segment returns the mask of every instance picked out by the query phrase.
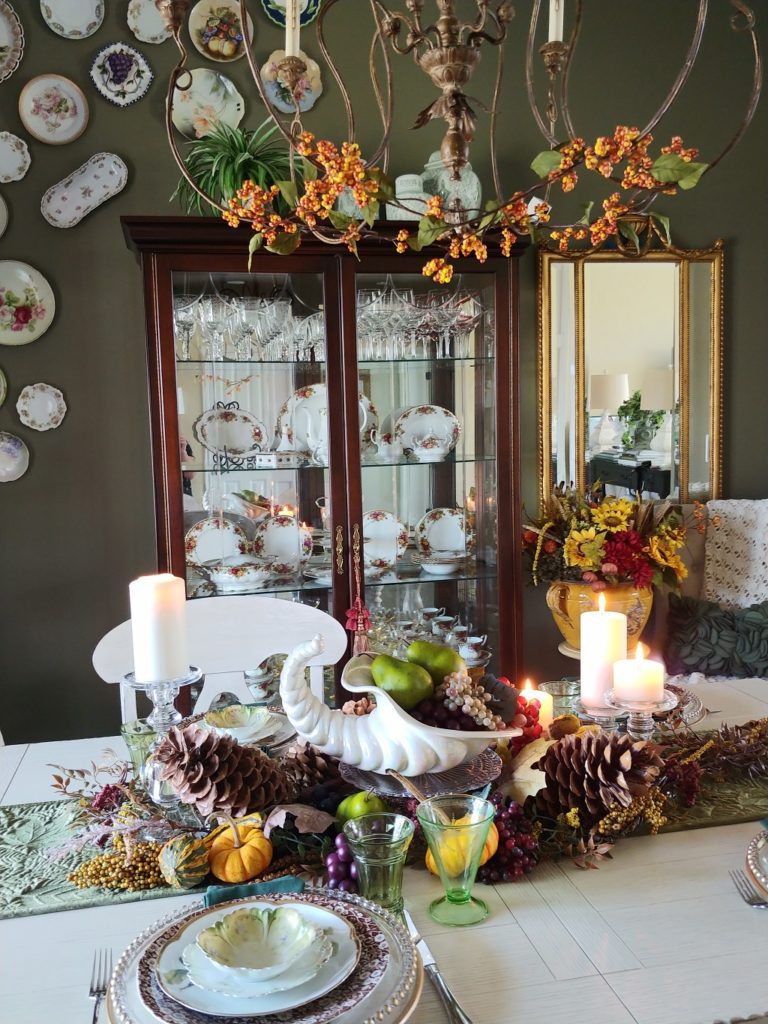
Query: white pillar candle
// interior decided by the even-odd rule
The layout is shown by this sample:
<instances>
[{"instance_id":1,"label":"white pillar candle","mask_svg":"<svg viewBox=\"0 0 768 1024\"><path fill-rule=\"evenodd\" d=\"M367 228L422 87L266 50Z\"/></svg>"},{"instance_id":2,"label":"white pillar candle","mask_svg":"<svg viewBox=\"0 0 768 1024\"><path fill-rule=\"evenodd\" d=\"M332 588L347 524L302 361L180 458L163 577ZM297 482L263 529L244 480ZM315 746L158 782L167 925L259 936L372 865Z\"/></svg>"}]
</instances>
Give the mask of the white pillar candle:
<instances>
[{"instance_id":1,"label":"white pillar candle","mask_svg":"<svg viewBox=\"0 0 768 1024\"><path fill-rule=\"evenodd\" d=\"M299 0L286 0L285 19L285 27L286 31L285 40L285 53L286 57L299 55L300 45L300 31Z\"/></svg>"},{"instance_id":2,"label":"white pillar candle","mask_svg":"<svg viewBox=\"0 0 768 1024\"><path fill-rule=\"evenodd\" d=\"M129 584L135 678L140 682L156 682L178 678L188 675L190 669L187 648L185 581L168 573L141 577Z\"/></svg>"},{"instance_id":3,"label":"white pillar candle","mask_svg":"<svg viewBox=\"0 0 768 1024\"><path fill-rule=\"evenodd\" d=\"M549 42L562 42L564 30L564 0L550 0L549 5L549 25L548 38Z\"/></svg>"},{"instance_id":4,"label":"white pillar candle","mask_svg":"<svg viewBox=\"0 0 768 1024\"><path fill-rule=\"evenodd\" d=\"M545 691L534 688L529 680L526 680L522 695L527 701L537 700L540 705L538 721L544 731L547 731L554 718L553 707L553 696Z\"/></svg>"},{"instance_id":5,"label":"white pillar candle","mask_svg":"<svg viewBox=\"0 0 768 1024\"><path fill-rule=\"evenodd\" d=\"M618 700L659 703L663 698L665 675L664 665L660 662L645 658L639 645L636 656L632 659L618 660L613 667L613 684L614 698Z\"/></svg>"},{"instance_id":6,"label":"white pillar candle","mask_svg":"<svg viewBox=\"0 0 768 1024\"><path fill-rule=\"evenodd\" d=\"M580 620L580 661L581 703L586 708L597 708L605 706L604 693L613 687L613 666L615 662L626 658L627 648L627 619L623 613L605 611L605 596L601 593L599 599L599 610L582 614Z\"/></svg>"}]
</instances>

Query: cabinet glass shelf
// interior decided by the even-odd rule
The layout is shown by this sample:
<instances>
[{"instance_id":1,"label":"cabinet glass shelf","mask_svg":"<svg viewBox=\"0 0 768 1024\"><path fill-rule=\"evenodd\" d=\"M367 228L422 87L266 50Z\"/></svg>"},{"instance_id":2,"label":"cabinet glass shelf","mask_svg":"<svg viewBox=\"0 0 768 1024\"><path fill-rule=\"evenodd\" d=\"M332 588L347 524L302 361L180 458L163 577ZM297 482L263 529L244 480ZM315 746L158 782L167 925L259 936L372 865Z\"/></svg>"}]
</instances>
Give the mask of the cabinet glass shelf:
<instances>
[{"instance_id":1,"label":"cabinet glass shelf","mask_svg":"<svg viewBox=\"0 0 768 1024\"><path fill-rule=\"evenodd\" d=\"M206 367L238 366L247 367L270 366L285 368L292 367L303 370L315 367L325 367L325 360L240 360L228 358L219 360L203 359L176 360L177 368L182 371L193 368ZM434 367L446 368L454 364L490 364L494 362L494 356L469 356L465 357L422 358L378 359L358 360L358 366L363 367L428 364Z\"/></svg>"},{"instance_id":2,"label":"cabinet glass shelf","mask_svg":"<svg viewBox=\"0 0 768 1024\"><path fill-rule=\"evenodd\" d=\"M233 458L227 467L207 467L199 466L189 462L184 462L184 471L205 474L253 473L276 473L318 471L327 470L328 467L316 465L306 462L298 466L264 467L253 467L245 465L237 465L237 459ZM446 458L439 462L419 462L406 459L390 462L363 461L360 466L364 469L389 469L406 467L428 469L456 464L464 464L468 465L485 462L492 462L495 458L490 453L481 456L473 455Z\"/></svg>"}]
</instances>

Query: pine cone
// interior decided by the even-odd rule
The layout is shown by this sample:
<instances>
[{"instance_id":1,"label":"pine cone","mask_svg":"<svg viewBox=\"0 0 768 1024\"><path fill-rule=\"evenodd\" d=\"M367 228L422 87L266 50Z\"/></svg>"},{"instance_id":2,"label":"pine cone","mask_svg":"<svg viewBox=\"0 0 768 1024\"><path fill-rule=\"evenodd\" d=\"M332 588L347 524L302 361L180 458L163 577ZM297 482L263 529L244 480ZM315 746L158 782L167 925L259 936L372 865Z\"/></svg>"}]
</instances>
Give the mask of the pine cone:
<instances>
[{"instance_id":1,"label":"pine cone","mask_svg":"<svg viewBox=\"0 0 768 1024\"><path fill-rule=\"evenodd\" d=\"M204 818L216 811L224 811L236 817L282 803L288 795L289 785L279 764L257 748L242 746L230 737L191 724L181 728L173 726L155 751L155 759L163 765L161 778L168 782L183 804L192 804Z\"/></svg>"},{"instance_id":2,"label":"pine cone","mask_svg":"<svg viewBox=\"0 0 768 1024\"><path fill-rule=\"evenodd\" d=\"M643 741L635 742L628 735L602 734L567 735L549 747L545 755L532 766L545 772L545 787L536 795L536 808L539 813L552 818L572 808L578 808L582 826L589 827L598 821L616 804L626 808L635 797L645 796L656 780L664 763L655 745Z\"/></svg>"},{"instance_id":3,"label":"pine cone","mask_svg":"<svg viewBox=\"0 0 768 1024\"><path fill-rule=\"evenodd\" d=\"M298 741L287 750L282 765L286 777L292 782L297 796L317 785L339 779L338 760L323 753L310 743Z\"/></svg>"}]
</instances>

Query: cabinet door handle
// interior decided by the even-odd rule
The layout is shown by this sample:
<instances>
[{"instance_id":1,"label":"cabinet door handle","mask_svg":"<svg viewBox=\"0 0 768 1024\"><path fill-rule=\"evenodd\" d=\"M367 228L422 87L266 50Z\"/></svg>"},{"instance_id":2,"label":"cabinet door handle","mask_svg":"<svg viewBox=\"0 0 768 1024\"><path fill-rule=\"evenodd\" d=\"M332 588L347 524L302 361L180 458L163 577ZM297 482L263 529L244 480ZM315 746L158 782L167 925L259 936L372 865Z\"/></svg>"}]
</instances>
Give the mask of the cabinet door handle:
<instances>
[{"instance_id":1,"label":"cabinet door handle","mask_svg":"<svg viewBox=\"0 0 768 1024\"><path fill-rule=\"evenodd\" d=\"M336 527L335 536L336 570L338 575L344 575L344 540L343 529L340 525Z\"/></svg>"}]
</instances>

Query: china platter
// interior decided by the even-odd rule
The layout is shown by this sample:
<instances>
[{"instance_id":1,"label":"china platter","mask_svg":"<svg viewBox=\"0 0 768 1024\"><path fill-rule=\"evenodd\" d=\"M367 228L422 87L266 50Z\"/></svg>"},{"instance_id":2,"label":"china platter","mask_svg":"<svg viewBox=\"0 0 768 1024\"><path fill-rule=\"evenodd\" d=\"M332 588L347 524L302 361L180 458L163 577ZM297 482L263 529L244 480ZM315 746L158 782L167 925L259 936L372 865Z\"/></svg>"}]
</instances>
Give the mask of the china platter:
<instances>
[{"instance_id":1,"label":"china platter","mask_svg":"<svg viewBox=\"0 0 768 1024\"><path fill-rule=\"evenodd\" d=\"M58 35L68 39L80 39L89 37L99 29L104 19L105 0L41 0L40 5L41 14L49 28Z\"/></svg>"},{"instance_id":2,"label":"china platter","mask_svg":"<svg viewBox=\"0 0 768 1024\"><path fill-rule=\"evenodd\" d=\"M414 777L410 780L428 797L449 793L467 793L481 788L498 778L502 769L502 761L498 754L489 747L471 760L442 772L428 773ZM373 792L381 796L411 798L409 794L394 777L360 769L354 766L341 762L339 768L341 776L345 781L359 789Z\"/></svg>"},{"instance_id":3,"label":"china platter","mask_svg":"<svg viewBox=\"0 0 768 1024\"><path fill-rule=\"evenodd\" d=\"M439 439L447 454L455 448L461 433L461 426L458 419L450 410L434 405L422 405L408 408L395 420L393 433L395 440L400 442L404 450L416 450L418 445L423 445L431 439Z\"/></svg>"},{"instance_id":4,"label":"china platter","mask_svg":"<svg viewBox=\"0 0 768 1024\"><path fill-rule=\"evenodd\" d=\"M408 531L392 512L378 509L365 513L362 520L364 547L364 558L366 567L385 570L395 567L397 558L402 557L408 545Z\"/></svg>"},{"instance_id":5,"label":"china platter","mask_svg":"<svg viewBox=\"0 0 768 1024\"><path fill-rule=\"evenodd\" d=\"M54 145L61 145L76 140L85 130L89 117L89 109L87 100L81 89L72 81L58 74L45 74L32 79L23 87L18 100L19 115L24 127L31 136L39 141Z\"/></svg>"},{"instance_id":6,"label":"china platter","mask_svg":"<svg viewBox=\"0 0 768 1024\"><path fill-rule=\"evenodd\" d=\"M195 437L203 447L213 454L241 457L260 451L267 443L267 429L253 414L243 409L216 408L205 411L193 424L193 432Z\"/></svg>"},{"instance_id":7,"label":"china platter","mask_svg":"<svg viewBox=\"0 0 768 1024\"><path fill-rule=\"evenodd\" d=\"M435 556L438 551L447 554L451 559L469 549L470 545L465 529L465 519L463 511L457 508L435 508L428 512L415 527L415 538L418 549L425 554Z\"/></svg>"},{"instance_id":8,"label":"china platter","mask_svg":"<svg viewBox=\"0 0 768 1024\"><path fill-rule=\"evenodd\" d=\"M123 189L127 183L128 169L123 160L114 153L102 152L94 155L71 174L48 189L41 200L41 213L48 223L55 227L64 229L74 227L86 216Z\"/></svg>"},{"instance_id":9,"label":"china platter","mask_svg":"<svg viewBox=\"0 0 768 1024\"><path fill-rule=\"evenodd\" d=\"M42 336L52 323L55 311L55 300L50 284L40 272L28 264L12 260L0 261L0 344L15 346L28 344Z\"/></svg>"},{"instance_id":10,"label":"china platter","mask_svg":"<svg viewBox=\"0 0 768 1024\"><path fill-rule=\"evenodd\" d=\"M27 144L17 136L7 131L1 131L0 136L0 182L7 183L20 180L24 177L31 164L31 158Z\"/></svg>"},{"instance_id":11,"label":"china platter","mask_svg":"<svg viewBox=\"0 0 768 1024\"><path fill-rule=\"evenodd\" d=\"M21 23L14 9L7 0L0 0L0 82L4 81L11 76L20 64L24 50L24 35Z\"/></svg>"},{"instance_id":12,"label":"china platter","mask_svg":"<svg viewBox=\"0 0 768 1024\"><path fill-rule=\"evenodd\" d=\"M188 28L194 47L207 59L223 63L237 61L245 55L245 42L240 13L240 0L199 0L192 9L189 16ZM253 40L253 22L247 14L247 32L249 39Z\"/></svg>"},{"instance_id":13,"label":"china platter","mask_svg":"<svg viewBox=\"0 0 768 1024\"><path fill-rule=\"evenodd\" d=\"M245 554L248 548L247 536L240 526L223 517L211 516L199 521L186 532L185 539L185 551L187 561L200 566L209 561L220 561L225 558Z\"/></svg>"},{"instance_id":14,"label":"china platter","mask_svg":"<svg viewBox=\"0 0 768 1024\"><path fill-rule=\"evenodd\" d=\"M768 899L768 831L763 831L751 840L748 847L746 858L746 867L751 879Z\"/></svg>"},{"instance_id":15,"label":"china platter","mask_svg":"<svg viewBox=\"0 0 768 1024\"><path fill-rule=\"evenodd\" d=\"M306 458L311 456L312 451L323 437L327 438L327 413L328 409L327 388L324 383L305 386L296 390L282 405L278 413L277 426L277 437L286 438L291 448ZM361 445L366 446L371 444L371 430L378 426L378 414L374 405L364 393L359 393Z\"/></svg>"},{"instance_id":16,"label":"china platter","mask_svg":"<svg viewBox=\"0 0 768 1024\"><path fill-rule=\"evenodd\" d=\"M67 407L63 394L59 389L43 382L24 387L19 396L16 406L21 422L32 429L39 431L45 431L58 428L66 415Z\"/></svg>"},{"instance_id":17,"label":"china platter","mask_svg":"<svg viewBox=\"0 0 768 1024\"><path fill-rule=\"evenodd\" d=\"M126 107L141 99L149 89L153 78L153 73L145 57L136 49L126 44L117 42L104 47L96 56L91 67L90 76L98 92L107 100L118 107Z\"/></svg>"},{"instance_id":18,"label":"china platter","mask_svg":"<svg viewBox=\"0 0 768 1024\"><path fill-rule=\"evenodd\" d=\"M384 1019L389 1024L402 1024L410 1018L419 1000L423 983L423 969L413 943L400 922L376 905L354 894L309 888L302 894L258 898L258 902L299 902L326 907L346 918L352 925L361 942L362 952L359 964L346 981L332 992L304 1008L260 1018L260 1024L327 1024L342 1019L345 1024L373 1024ZM112 1024L212 1024L212 1018L186 1009L168 999L154 982L154 975L145 955L153 945L157 951L159 937L167 931L172 934L190 917L188 907L166 916L137 937L120 958L113 974L107 997L107 1012ZM241 1018L217 1017L218 1024L241 1023ZM255 901L247 899L226 904L232 909Z\"/></svg>"},{"instance_id":19,"label":"china platter","mask_svg":"<svg viewBox=\"0 0 768 1024\"><path fill-rule=\"evenodd\" d=\"M16 435L5 431L0 431L0 483L12 482L24 475L29 465L29 451L23 440Z\"/></svg>"},{"instance_id":20,"label":"china platter","mask_svg":"<svg viewBox=\"0 0 768 1024\"><path fill-rule=\"evenodd\" d=\"M282 113L295 113L294 95L298 101L299 111L304 112L312 109L323 90L322 79L319 65L300 50L298 56L305 62L306 70L300 79L293 95L284 78L284 74L279 65L285 57L285 52L282 48L272 52L260 70L261 79L268 98L274 107Z\"/></svg>"},{"instance_id":21,"label":"china platter","mask_svg":"<svg viewBox=\"0 0 768 1024\"><path fill-rule=\"evenodd\" d=\"M299 565L311 558L313 546L312 533L308 527L301 525L295 517L285 514L279 514L265 518L257 525L252 546L255 555L272 563L271 568L278 575L290 575L298 569Z\"/></svg>"},{"instance_id":22,"label":"china platter","mask_svg":"<svg viewBox=\"0 0 768 1024\"><path fill-rule=\"evenodd\" d=\"M244 99L230 79L217 71L199 68L190 71L191 80L187 88L177 89L173 99L172 120L175 127L187 138L196 139L204 137L220 122L234 128L242 121L245 111Z\"/></svg>"},{"instance_id":23,"label":"china platter","mask_svg":"<svg viewBox=\"0 0 768 1024\"><path fill-rule=\"evenodd\" d=\"M261 0L262 7L268 18L276 24L285 28L286 0ZM299 0L299 23L301 27L308 25L316 18L320 8L321 0Z\"/></svg>"},{"instance_id":24,"label":"china platter","mask_svg":"<svg viewBox=\"0 0 768 1024\"><path fill-rule=\"evenodd\" d=\"M161 44L171 37L172 33L166 26L158 3L154 0L130 0L127 12L127 20L128 26L133 34L139 41L154 45Z\"/></svg>"}]
</instances>

